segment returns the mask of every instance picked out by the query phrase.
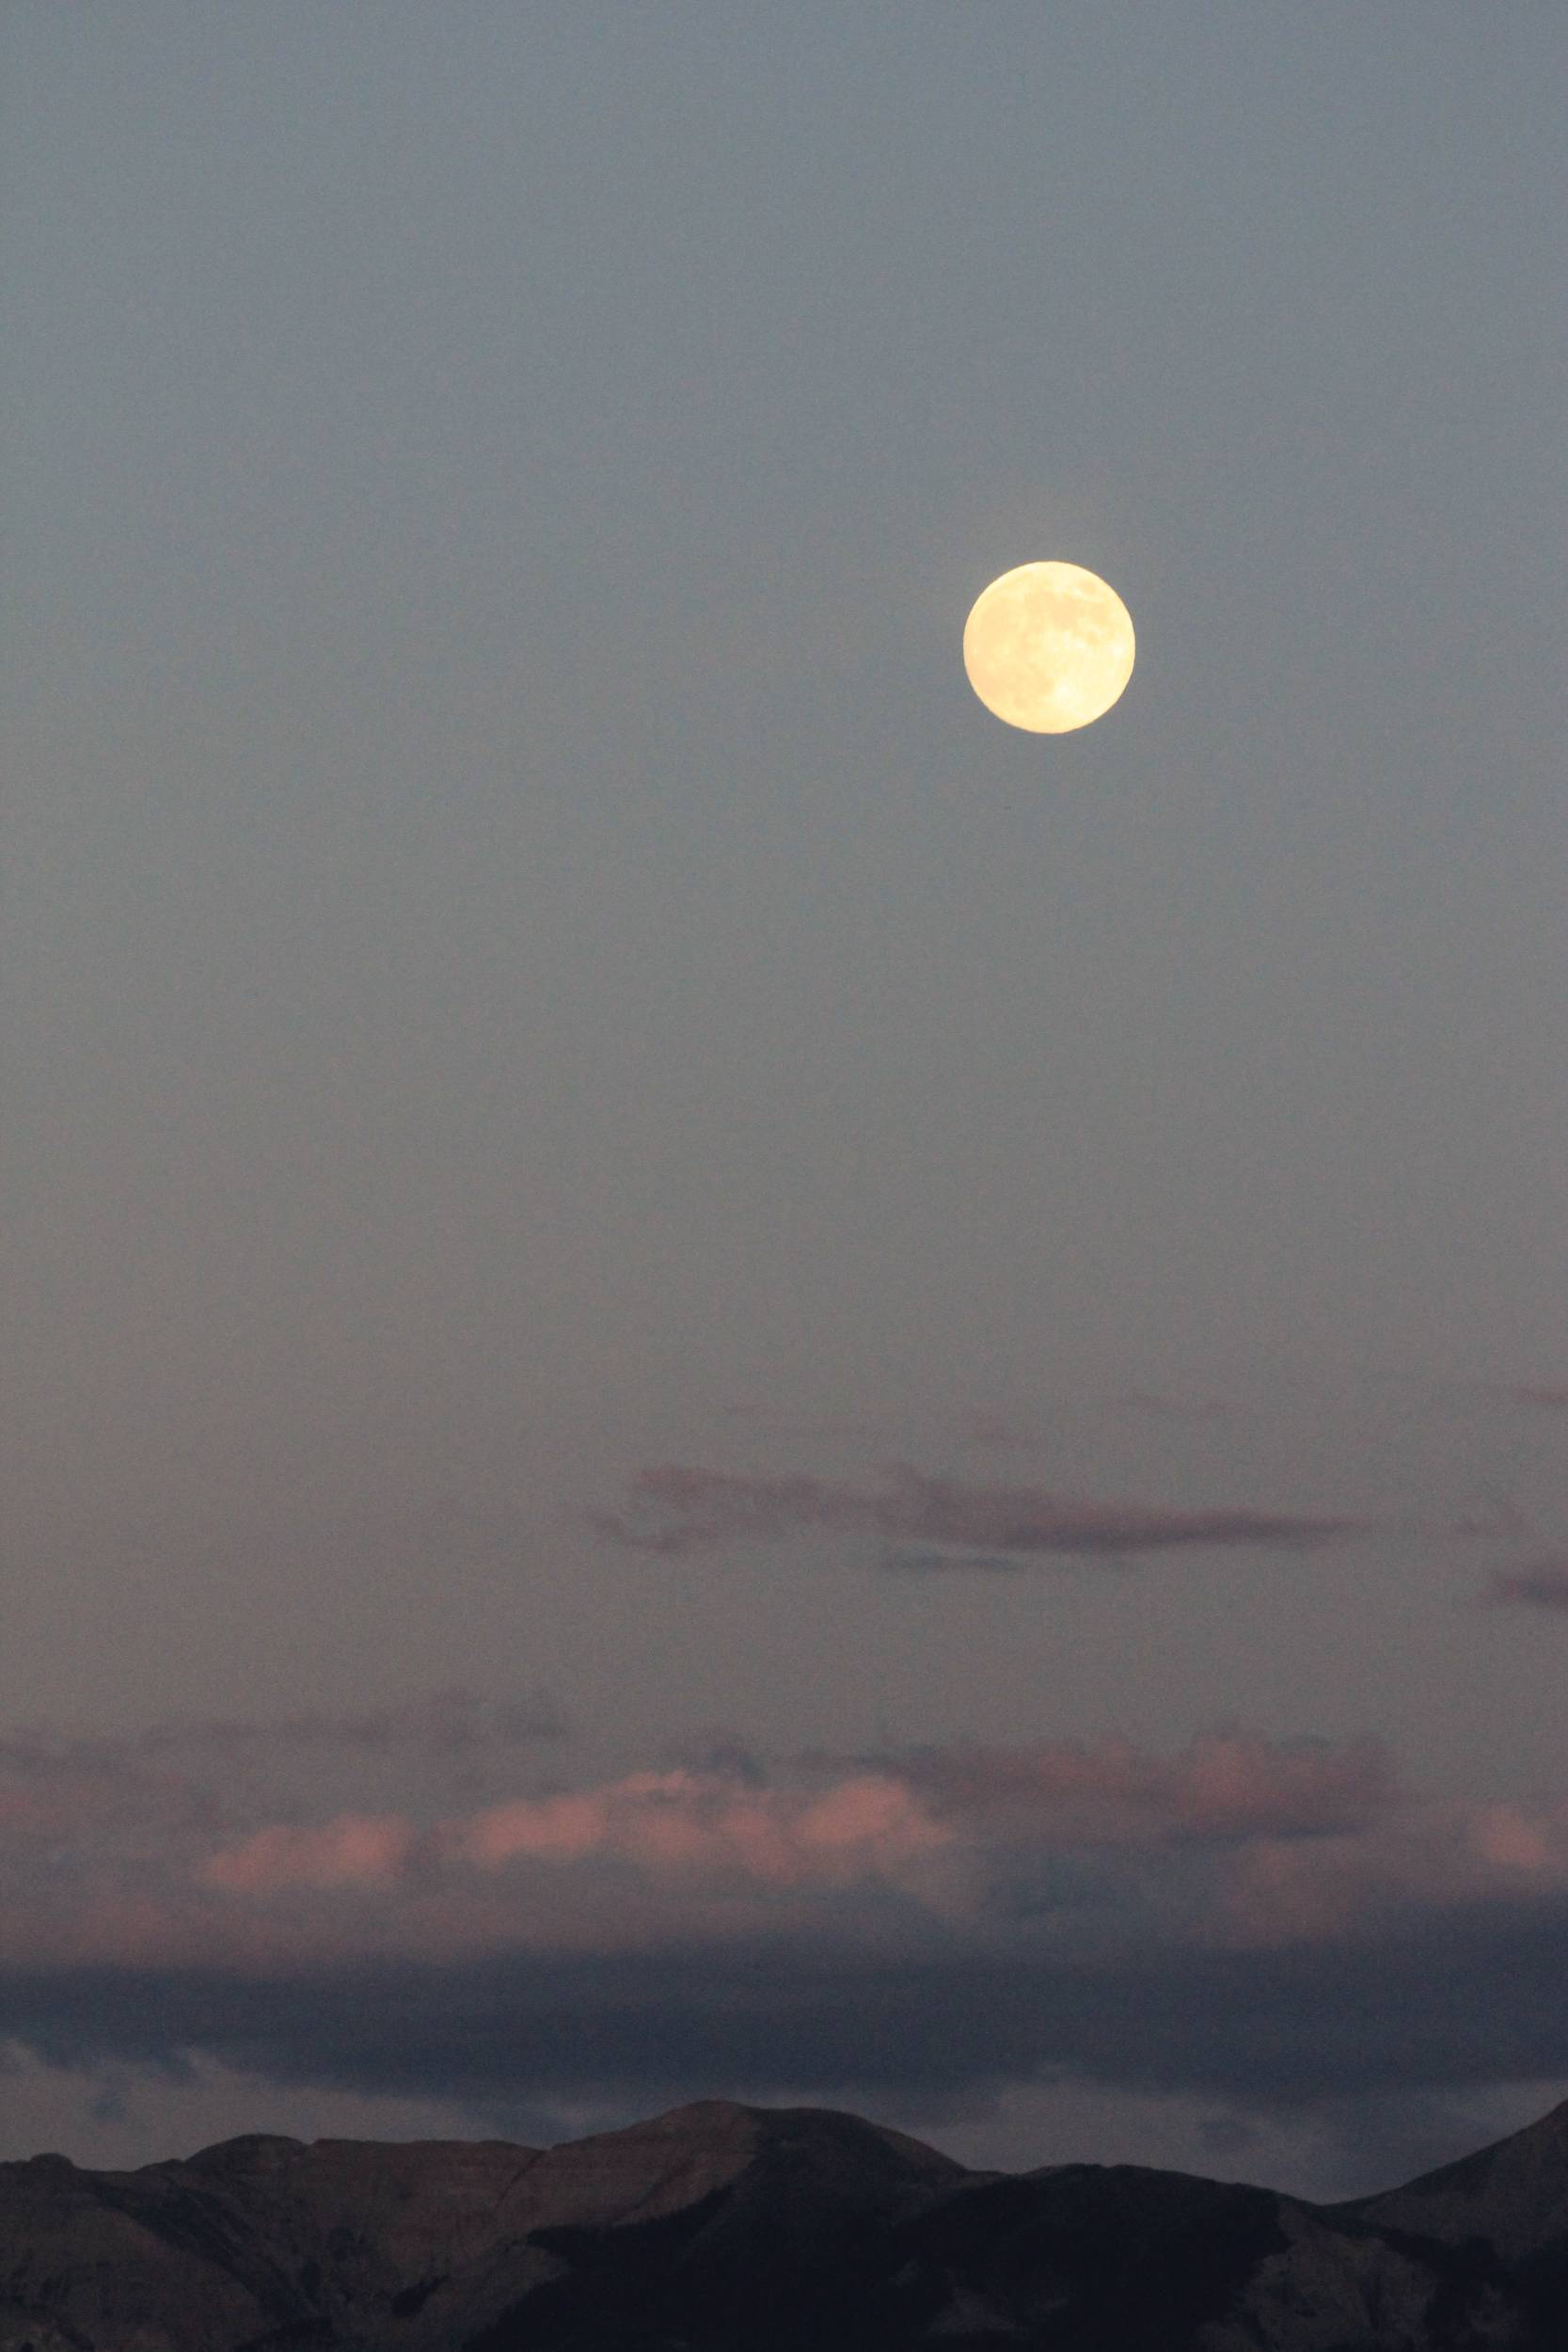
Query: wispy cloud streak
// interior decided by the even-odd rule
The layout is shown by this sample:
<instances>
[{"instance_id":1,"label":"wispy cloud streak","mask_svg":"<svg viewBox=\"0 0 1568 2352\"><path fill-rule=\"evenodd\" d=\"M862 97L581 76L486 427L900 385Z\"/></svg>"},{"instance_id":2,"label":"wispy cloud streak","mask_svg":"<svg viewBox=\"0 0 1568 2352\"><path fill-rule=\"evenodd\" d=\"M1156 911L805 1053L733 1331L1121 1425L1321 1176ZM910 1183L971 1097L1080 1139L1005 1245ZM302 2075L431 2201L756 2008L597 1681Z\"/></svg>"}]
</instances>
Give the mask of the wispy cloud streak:
<instances>
[{"instance_id":1,"label":"wispy cloud streak","mask_svg":"<svg viewBox=\"0 0 1568 2352\"><path fill-rule=\"evenodd\" d=\"M1047 1488L982 1486L898 1468L879 1490L801 1476L769 1477L665 1464L637 1473L622 1511L593 1515L598 1533L621 1546L666 1556L685 1556L739 1541L775 1543L797 1535L840 1532L875 1534L890 1544L944 1548L1005 1560L1007 1555L1100 1557L1207 1547L1310 1548L1367 1533L1367 1523L1346 1516L1282 1513L1247 1507L1164 1508L1076 1497Z\"/></svg>"},{"instance_id":2,"label":"wispy cloud streak","mask_svg":"<svg viewBox=\"0 0 1568 2352\"><path fill-rule=\"evenodd\" d=\"M1533 1561L1516 1569L1494 1571L1483 1597L1495 1605L1526 1607L1549 1610L1568 1609L1568 1557L1549 1556Z\"/></svg>"}]
</instances>

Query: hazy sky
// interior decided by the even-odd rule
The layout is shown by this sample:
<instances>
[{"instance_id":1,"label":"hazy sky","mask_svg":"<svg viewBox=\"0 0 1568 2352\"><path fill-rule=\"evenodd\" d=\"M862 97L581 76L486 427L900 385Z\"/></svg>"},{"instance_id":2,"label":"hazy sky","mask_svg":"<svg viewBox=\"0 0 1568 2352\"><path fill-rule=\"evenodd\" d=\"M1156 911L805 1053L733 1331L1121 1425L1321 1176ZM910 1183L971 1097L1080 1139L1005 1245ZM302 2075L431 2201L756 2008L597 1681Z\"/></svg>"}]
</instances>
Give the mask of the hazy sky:
<instances>
[{"instance_id":1,"label":"hazy sky","mask_svg":"<svg viewBox=\"0 0 1568 2352\"><path fill-rule=\"evenodd\" d=\"M977 2160L1135 2157L1328 2191L1380 2185L1528 2117L1568 2084L1568 1336L1565 247L1568 23L1550 8L978 0L545 8L525 0L11 0L0 16L5 781L0 814L0 2036L15 2037L0 2152L139 2162L242 2129L555 2136L705 2094L854 2106ZM968 606L997 572L1051 556L1102 573L1132 611L1138 667L1101 723L1054 739L1008 730L974 701L958 657Z\"/></svg>"}]
</instances>

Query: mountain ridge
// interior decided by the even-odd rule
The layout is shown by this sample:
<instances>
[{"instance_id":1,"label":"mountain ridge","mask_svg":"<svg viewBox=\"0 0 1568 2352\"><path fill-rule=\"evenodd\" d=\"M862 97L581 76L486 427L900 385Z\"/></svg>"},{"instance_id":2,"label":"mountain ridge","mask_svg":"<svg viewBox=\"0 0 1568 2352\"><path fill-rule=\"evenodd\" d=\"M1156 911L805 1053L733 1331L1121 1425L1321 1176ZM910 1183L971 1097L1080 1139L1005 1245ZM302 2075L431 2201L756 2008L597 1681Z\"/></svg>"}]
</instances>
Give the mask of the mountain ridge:
<instances>
[{"instance_id":1,"label":"mountain ridge","mask_svg":"<svg viewBox=\"0 0 1568 2352\"><path fill-rule=\"evenodd\" d=\"M1388 2191L1331 2205L1156 2168L1065 2164L1019 2172L973 2170L918 2140L839 2109L759 2107L706 2099L613 2131L539 2149L496 2140L397 2143L246 2135L133 2169L90 2169L53 2153L0 2165L0 2352L1559 2352L1568 2338L1568 2103L1510 2137Z\"/></svg>"}]
</instances>

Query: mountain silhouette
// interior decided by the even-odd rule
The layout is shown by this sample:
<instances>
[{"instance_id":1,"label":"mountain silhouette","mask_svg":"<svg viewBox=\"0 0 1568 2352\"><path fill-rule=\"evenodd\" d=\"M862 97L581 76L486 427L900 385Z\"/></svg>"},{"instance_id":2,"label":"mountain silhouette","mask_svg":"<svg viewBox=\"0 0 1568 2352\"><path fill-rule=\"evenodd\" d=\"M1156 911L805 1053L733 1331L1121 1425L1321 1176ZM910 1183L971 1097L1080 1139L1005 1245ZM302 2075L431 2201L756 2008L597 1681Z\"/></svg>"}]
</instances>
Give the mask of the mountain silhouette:
<instances>
[{"instance_id":1,"label":"mountain silhouette","mask_svg":"<svg viewBox=\"0 0 1568 2352\"><path fill-rule=\"evenodd\" d=\"M87 2170L55 2154L0 2166L0 2352L1561 2352L1568 2344L1568 2105L1506 2140L1386 2193L1327 2206L1254 2187L1131 2166L1056 2165L1023 2173L972 2171L915 2140L846 2113L705 2102L546 2151L497 2141L395 2144L252 2136L131 2171Z\"/></svg>"}]
</instances>

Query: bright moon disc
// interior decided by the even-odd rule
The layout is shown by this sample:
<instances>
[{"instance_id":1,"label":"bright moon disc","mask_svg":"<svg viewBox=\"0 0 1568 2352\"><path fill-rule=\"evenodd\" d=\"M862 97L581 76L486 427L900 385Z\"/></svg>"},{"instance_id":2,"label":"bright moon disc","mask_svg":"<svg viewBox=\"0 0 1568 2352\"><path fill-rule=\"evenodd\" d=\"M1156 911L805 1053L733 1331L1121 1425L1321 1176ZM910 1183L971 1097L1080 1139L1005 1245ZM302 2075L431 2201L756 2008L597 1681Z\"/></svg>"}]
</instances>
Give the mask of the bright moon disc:
<instances>
[{"instance_id":1,"label":"bright moon disc","mask_svg":"<svg viewBox=\"0 0 1568 2352\"><path fill-rule=\"evenodd\" d=\"M984 590L970 612L963 634L963 661L973 690L989 709L1012 726L1037 732L1067 732L1092 723L1115 704L1128 684L1134 662L1134 636L1130 612L1111 586L1094 574L1073 564L1051 561L1030 563L1005 573Z\"/></svg>"}]
</instances>

